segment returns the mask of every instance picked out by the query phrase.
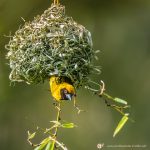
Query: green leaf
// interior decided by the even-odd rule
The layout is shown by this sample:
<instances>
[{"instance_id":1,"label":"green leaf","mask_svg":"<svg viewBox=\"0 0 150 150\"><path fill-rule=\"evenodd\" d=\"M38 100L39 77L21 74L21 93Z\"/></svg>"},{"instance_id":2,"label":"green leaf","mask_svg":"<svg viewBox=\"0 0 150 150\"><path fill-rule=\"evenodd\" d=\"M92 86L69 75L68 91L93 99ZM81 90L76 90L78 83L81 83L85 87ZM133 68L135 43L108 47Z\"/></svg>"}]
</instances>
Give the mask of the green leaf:
<instances>
[{"instance_id":1,"label":"green leaf","mask_svg":"<svg viewBox=\"0 0 150 150\"><path fill-rule=\"evenodd\" d=\"M40 144L42 144L34 149L35 150L43 150L50 140L50 138L48 138L44 139Z\"/></svg>"},{"instance_id":2,"label":"green leaf","mask_svg":"<svg viewBox=\"0 0 150 150\"><path fill-rule=\"evenodd\" d=\"M50 147L49 150L54 150L55 145L55 141L51 141Z\"/></svg>"},{"instance_id":3,"label":"green leaf","mask_svg":"<svg viewBox=\"0 0 150 150\"><path fill-rule=\"evenodd\" d=\"M128 116L130 114L125 114L120 121L117 126L114 132L113 137L115 137L123 127L128 120L129 119Z\"/></svg>"},{"instance_id":4,"label":"green leaf","mask_svg":"<svg viewBox=\"0 0 150 150\"><path fill-rule=\"evenodd\" d=\"M42 144L46 143L47 144L50 140L49 136L48 138L46 138L40 143Z\"/></svg>"},{"instance_id":5,"label":"green leaf","mask_svg":"<svg viewBox=\"0 0 150 150\"><path fill-rule=\"evenodd\" d=\"M34 149L35 150L39 150L39 146Z\"/></svg>"},{"instance_id":6,"label":"green leaf","mask_svg":"<svg viewBox=\"0 0 150 150\"><path fill-rule=\"evenodd\" d=\"M119 103L127 105L127 101L124 100L119 98L114 98L114 101Z\"/></svg>"},{"instance_id":7,"label":"green leaf","mask_svg":"<svg viewBox=\"0 0 150 150\"><path fill-rule=\"evenodd\" d=\"M36 133L37 132L35 132L31 134L28 130L28 139L33 139L35 137Z\"/></svg>"},{"instance_id":8,"label":"green leaf","mask_svg":"<svg viewBox=\"0 0 150 150\"><path fill-rule=\"evenodd\" d=\"M50 150L51 142L49 142L46 147L45 150Z\"/></svg>"},{"instance_id":9,"label":"green leaf","mask_svg":"<svg viewBox=\"0 0 150 150\"><path fill-rule=\"evenodd\" d=\"M54 141L50 141L47 145L45 149L46 150L54 150L54 144L55 142Z\"/></svg>"},{"instance_id":10,"label":"green leaf","mask_svg":"<svg viewBox=\"0 0 150 150\"><path fill-rule=\"evenodd\" d=\"M63 128L73 128L77 126L73 123L65 123L61 125Z\"/></svg>"}]
</instances>

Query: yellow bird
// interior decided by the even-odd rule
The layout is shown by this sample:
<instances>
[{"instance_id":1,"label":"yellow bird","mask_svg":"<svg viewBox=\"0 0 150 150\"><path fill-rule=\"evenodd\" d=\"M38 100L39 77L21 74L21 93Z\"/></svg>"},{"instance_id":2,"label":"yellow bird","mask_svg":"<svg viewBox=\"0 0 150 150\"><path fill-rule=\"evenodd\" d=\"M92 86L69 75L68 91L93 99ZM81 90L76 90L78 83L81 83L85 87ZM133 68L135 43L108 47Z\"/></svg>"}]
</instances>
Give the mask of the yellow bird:
<instances>
[{"instance_id":1,"label":"yellow bird","mask_svg":"<svg viewBox=\"0 0 150 150\"><path fill-rule=\"evenodd\" d=\"M62 100L72 100L72 98L76 96L75 88L74 87L69 79L65 77L52 76L51 78L50 76L50 80L49 82L50 86L50 90L53 97L56 101L60 102Z\"/></svg>"}]
</instances>

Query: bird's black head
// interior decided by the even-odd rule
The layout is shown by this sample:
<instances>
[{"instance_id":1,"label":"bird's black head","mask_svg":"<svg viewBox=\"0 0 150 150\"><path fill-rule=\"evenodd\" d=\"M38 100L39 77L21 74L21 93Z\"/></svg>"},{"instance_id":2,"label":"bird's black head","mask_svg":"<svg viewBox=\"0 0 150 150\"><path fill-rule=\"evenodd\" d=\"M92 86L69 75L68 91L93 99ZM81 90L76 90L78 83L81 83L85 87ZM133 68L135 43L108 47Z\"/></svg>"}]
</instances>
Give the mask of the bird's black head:
<instances>
[{"instance_id":1,"label":"bird's black head","mask_svg":"<svg viewBox=\"0 0 150 150\"><path fill-rule=\"evenodd\" d=\"M69 91L65 88L61 89L60 93L61 91L61 99L64 100L72 100L72 97L76 95L73 94L68 92Z\"/></svg>"}]
</instances>

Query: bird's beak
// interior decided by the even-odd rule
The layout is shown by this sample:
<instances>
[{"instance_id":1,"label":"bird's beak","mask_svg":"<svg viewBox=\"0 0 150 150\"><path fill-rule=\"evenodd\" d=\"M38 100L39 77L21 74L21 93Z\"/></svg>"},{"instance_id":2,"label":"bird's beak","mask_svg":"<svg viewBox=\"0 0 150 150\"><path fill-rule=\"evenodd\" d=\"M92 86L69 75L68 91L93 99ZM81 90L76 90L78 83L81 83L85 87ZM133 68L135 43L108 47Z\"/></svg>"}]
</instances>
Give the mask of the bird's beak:
<instances>
[{"instance_id":1,"label":"bird's beak","mask_svg":"<svg viewBox=\"0 0 150 150\"><path fill-rule=\"evenodd\" d=\"M65 95L68 101L69 99L71 102L72 98L72 94L65 94Z\"/></svg>"}]
</instances>

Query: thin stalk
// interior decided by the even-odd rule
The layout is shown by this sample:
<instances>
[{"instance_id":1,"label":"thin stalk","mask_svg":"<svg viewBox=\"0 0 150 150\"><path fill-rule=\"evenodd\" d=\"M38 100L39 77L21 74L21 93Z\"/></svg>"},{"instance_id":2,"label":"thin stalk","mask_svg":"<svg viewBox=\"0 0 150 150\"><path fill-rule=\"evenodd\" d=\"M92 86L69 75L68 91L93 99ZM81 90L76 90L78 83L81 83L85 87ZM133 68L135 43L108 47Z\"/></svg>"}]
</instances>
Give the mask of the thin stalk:
<instances>
[{"instance_id":1,"label":"thin stalk","mask_svg":"<svg viewBox=\"0 0 150 150\"><path fill-rule=\"evenodd\" d=\"M61 107L61 103L59 102L57 107L56 105L57 112L57 116L56 121L59 122L60 120ZM52 144L53 149L54 149L56 141L58 130L59 127L57 126L56 125L53 137L53 139L55 139Z\"/></svg>"},{"instance_id":2,"label":"thin stalk","mask_svg":"<svg viewBox=\"0 0 150 150\"><path fill-rule=\"evenodd\" d=\"M105 92L104 93L105 89L105 83L102 81L101 80L102 85L99 84L95 82L90 80L91 83L95 85L100 87L100 90L94 89L88 86L84 87L87 89L93 92L98 95L106 101L105 102L109 103L105 100L105 97L109 100L113 101L114 102L115 102L114 98ZM123 111L123 109L130 107L128 105L122 106L113 105L109 104L110 105L106 104L109 106L111 106L113 108L122 115L124 116L125 114Z\"/></svg>"}]
</instances>

